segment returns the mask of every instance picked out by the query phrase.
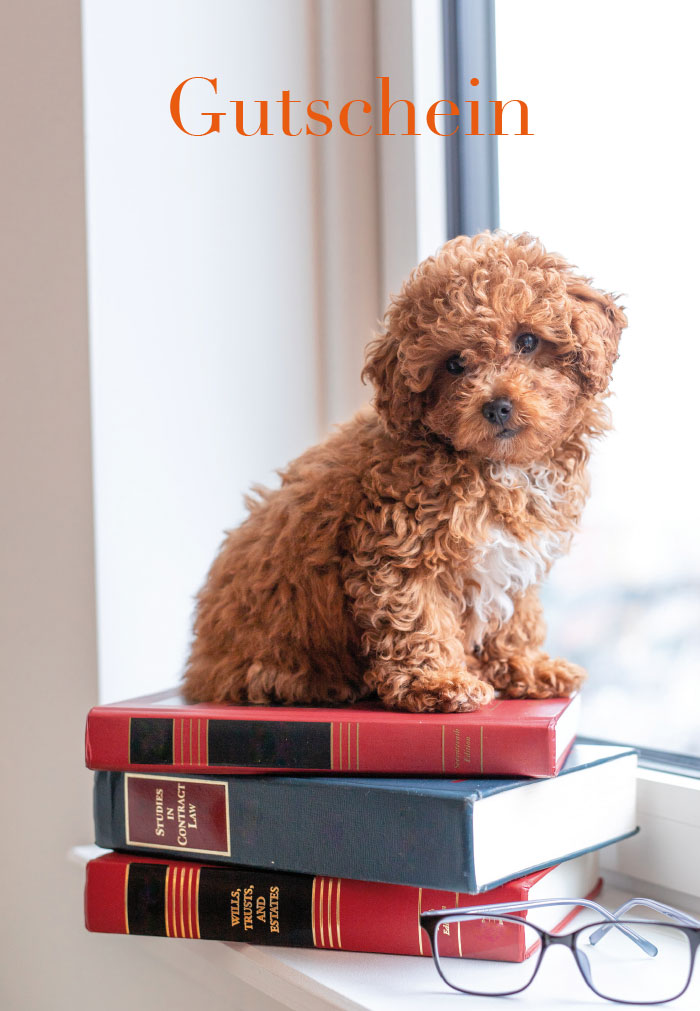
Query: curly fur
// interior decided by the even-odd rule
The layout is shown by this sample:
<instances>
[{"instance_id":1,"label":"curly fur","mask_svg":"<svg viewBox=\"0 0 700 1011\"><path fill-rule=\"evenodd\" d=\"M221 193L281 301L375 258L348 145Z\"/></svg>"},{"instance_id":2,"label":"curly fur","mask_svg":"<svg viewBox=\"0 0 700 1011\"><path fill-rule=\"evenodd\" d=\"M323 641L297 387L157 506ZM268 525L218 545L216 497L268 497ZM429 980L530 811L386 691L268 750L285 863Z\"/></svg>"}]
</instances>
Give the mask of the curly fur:
<instances>
[{"instance_id":1,"label":"curly fur","mask_svg":"<svg viewBox=\"0 0 700 1011\"><path fill-rule=\"evenodd\" d=\"M582 669L542 652L545 631L536 590L555 559L567 550L586 498L590 441L610 427L604 400L625 316L611 296L598 290L532 236L484 233L473 238L458 237L417 267L388 308L382 333L369 345L364 375L375 385L374 410L366 409L287 467L278 491L258 490L245 523L228 534L199 594L184 690L189 700L313 703L346 702L376 692L386 705L412 711L468 711L488 702L496 689L513 698L569 694L582 682ZM501 438L481 411L485 403L503 396L512 402L511 435ZM519 353L514 342L523 332L537 335L540 344L532 354ZM445 363L458 354L465 371L451 375Z\"/></svg>"}]
</instances>

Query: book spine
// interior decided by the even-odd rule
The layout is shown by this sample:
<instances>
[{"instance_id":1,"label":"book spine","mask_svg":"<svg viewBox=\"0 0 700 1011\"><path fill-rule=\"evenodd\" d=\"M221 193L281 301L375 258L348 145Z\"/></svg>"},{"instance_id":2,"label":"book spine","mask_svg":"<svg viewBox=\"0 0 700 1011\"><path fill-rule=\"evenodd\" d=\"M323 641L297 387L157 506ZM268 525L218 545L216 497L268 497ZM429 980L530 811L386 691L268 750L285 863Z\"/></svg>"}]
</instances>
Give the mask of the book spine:
<instances>
[{"instance_id":1,"label":"book spine","mask_svg":"<svg viewBox=\"0 0 700 1011\"><path fill-rule=\"evenodd\" d=\"M95 774L94 808L97 845L103 847L151 854L156 851L189 858L345 878L423 886L469 893L477 893L473 863L472 826L463 796L420 791L366 790L337 781L280 777L201 777L100 771Z\"/></svg>"},{"instance_id":2,"label":"book spine","mask_svg":"<svg viewBox=\"0 0 700 1011\"><path fill-rule=\"evenodd\" d=\"M85 920L89 931L222 940L264 944L431 956L430 938L419 926L420 911L483 903L484 897L474 897L455 892L308 875L272 873L245 868L219 867L188 862L134 859L114 853L89 863L86 871ZM504 924L495 950L492 937L473 929L459 930L456 923L443 926L449 954L512 961L520 960L523 947L523 928L517 925ZM527 897L522 888L505 887L488 894L488 901L514 901Z\"/></svg>"},{"instance_id":3,"label":"book spine","mask_svg":"<svg viewBox=\"0 0 700 1011\"><path fill-rule=\"evenodd\" d=\"M463 724L441 721L438 715L404 724L390 718L386 721L336 718L327 720L212 718L202 715L153 714L153 710L135 714L99 707L89 714L86 729L86 765L95 770L164 771L227 774L284 772L289 771L467 776L482 775L517 775L543 778L555 775L555 723L534 725L492 722Z\"/></svg>"}]
</instances>

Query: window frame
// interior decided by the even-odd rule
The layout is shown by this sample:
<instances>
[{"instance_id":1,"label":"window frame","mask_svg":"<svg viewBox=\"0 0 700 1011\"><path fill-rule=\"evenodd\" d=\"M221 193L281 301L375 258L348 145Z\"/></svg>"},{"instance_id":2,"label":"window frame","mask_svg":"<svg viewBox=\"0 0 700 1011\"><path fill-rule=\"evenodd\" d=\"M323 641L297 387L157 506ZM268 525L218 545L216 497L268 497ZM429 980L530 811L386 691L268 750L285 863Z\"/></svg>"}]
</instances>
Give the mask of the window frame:
<instances>
[{"instance_id":1,"label":"window frame","mask_svg":"<svg viewBox=\"0 0 700 1011\"><path fill-rule=\"evenodd\" d=\"M462 108L466 101L478 101L481 116L479 129L487 131L479 141L459 130L446 140L447 233L449 239L461 234L475 234L486 229L492 230L499 227L498 151L497 137L490 133L490 102L496 95L495 0L443 0L443 30L445 93ZM479 80L479 86L466 85L475 78ZM488 120L484 123L486 108L489 112Z\"/></svg>"}]
</instances>

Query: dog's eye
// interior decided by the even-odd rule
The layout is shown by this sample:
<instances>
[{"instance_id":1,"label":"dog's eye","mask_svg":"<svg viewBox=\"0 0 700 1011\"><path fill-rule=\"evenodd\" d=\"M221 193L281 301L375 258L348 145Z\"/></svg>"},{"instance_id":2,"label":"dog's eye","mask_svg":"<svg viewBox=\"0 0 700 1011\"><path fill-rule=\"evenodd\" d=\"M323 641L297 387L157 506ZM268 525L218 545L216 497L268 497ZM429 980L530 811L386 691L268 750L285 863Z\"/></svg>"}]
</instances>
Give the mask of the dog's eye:
<instances>
[{"instance_id":1,"label":"dog's eye","mask_svg":"<svg viewBox=\"0 0 700 1011\"><path fill-rule=\"evenodd\" d=\"M465 372L467 366L462 362L460 354L454 354L445 363L446 370L453 375L459 375Z\"/></svg>"},{"instance_id":2,"label":"dog's eye","mask_svg":"<svg viewBox=\"0 0 700 1011\"><path fill-rule=\"evenodd\" d=\"M518 352L524 354L530 354L535 351L539 344L539 338L535 335L531 333L522 333L516 338L515 347Z\"/></svg>"}]
</instances>

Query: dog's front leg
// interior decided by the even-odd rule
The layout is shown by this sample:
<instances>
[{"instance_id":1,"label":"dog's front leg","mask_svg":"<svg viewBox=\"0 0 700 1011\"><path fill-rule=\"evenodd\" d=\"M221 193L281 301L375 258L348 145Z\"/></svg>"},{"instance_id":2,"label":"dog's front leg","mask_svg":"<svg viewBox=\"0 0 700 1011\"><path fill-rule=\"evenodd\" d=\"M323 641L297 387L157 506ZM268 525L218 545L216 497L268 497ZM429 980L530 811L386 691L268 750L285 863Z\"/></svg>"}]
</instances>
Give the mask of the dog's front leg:
<instances>
[{"instance_id":1,"label":"dog's front leg","mask_svg":"<svg viewBox=\"0 0 700 1011\"><path fill-rule=\"evenodd\" d=\"M346 591L352 600L355 619L361 628L363 649L369 660L365 680L387 706L415 712L455 712L475 710L493 698L493 688L478 677L478 664L465 655L457 606L439 589L437 576L404 569L386 563L373 570L356 571L346 582Z\"/></svg>"},{"instance_id":2,"label":"dog's front leg","mask_svg":"<svg viewBox=\"0 0 700 1011\"><path fill-rule=\"evenodd\" d=\"M507 697L543 698L557 696L567 696L579 688L586 676L585 670L564 658L552 658L542 649L546 629L536 588L532 588L514 601L514 612L511 618L485 640L479 654L483 676Z\"/></svg>"}]
</instances>

